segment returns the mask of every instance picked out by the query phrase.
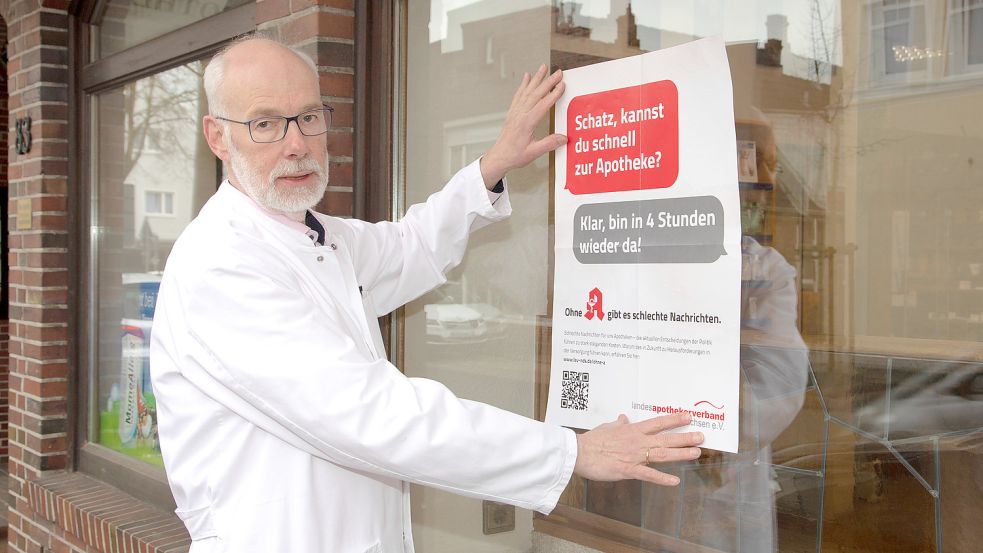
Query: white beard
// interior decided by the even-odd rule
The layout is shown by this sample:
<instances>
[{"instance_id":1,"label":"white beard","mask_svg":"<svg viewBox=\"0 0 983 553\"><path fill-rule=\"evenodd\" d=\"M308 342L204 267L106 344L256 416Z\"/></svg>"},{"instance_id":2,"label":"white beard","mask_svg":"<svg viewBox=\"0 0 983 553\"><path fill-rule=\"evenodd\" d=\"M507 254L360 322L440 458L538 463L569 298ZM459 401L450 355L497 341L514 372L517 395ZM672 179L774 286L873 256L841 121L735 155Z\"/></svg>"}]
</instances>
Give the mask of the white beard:
<instances>
[{"instance_id":1,"label":"white beard","mask_svg":"<svg viewBox=\"0 0 983 553\"><path fill-rule=\"evenodd\" d=\"M252 166L236 148L229 134L227 144L230 155L231 170L247 194L262 207L271 211L287 214L303 213L315 206L323 198L328 182L328 156L326 152L322 165L310 157L295 161L281 159L264 180L258 169ZM276 179L287 174L312 171L316 181L307 186L276 187Z\"/></svg>"}]
</instances>

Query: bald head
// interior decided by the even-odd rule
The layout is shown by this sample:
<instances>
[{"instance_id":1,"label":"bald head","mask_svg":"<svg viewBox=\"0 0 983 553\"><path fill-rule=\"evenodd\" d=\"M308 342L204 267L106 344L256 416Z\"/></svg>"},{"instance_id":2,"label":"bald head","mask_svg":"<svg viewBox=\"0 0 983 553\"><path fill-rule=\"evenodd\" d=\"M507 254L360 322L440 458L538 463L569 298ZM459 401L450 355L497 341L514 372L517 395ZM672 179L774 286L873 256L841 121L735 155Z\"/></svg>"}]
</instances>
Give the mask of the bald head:
<instances>
[{"instance_id":1,"label":"bald head","mask_svg":"<svg viewBox=\"0 0 983 553\"><path fill-rule=\"evenodd\" d=\"M204 75L204 85L209 108L209 114L227 117L242 117L243 113L236 113L254 97L265 97L291 95L291 87L295 94L319 95L318 74L316 66L312 59L304 52L270 39L256 36L248 36L232 43L213 57L206 68Z\"/></svg>"}]
</instances>

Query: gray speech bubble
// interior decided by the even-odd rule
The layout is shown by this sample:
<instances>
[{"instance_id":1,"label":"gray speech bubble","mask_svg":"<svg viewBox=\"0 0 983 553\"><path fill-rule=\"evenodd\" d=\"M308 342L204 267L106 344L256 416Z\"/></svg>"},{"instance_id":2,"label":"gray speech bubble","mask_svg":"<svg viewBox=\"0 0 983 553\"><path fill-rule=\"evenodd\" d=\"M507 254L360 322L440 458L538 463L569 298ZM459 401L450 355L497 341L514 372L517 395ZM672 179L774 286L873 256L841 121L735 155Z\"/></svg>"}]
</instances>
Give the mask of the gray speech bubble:
<instances>
[{"instance_id":1,"label":"gray speech bubble","mask_svg":"<svg viewBox=\"0 0 983 553\"><path fill-rule=\"evenodd\" d=\"M581 264L676 263L712 263L727 252L723 249L724 221L723 207L718 198L711 196L587 204L581 205L574 214L573 252Z\"/></svg>"}]
</instances>

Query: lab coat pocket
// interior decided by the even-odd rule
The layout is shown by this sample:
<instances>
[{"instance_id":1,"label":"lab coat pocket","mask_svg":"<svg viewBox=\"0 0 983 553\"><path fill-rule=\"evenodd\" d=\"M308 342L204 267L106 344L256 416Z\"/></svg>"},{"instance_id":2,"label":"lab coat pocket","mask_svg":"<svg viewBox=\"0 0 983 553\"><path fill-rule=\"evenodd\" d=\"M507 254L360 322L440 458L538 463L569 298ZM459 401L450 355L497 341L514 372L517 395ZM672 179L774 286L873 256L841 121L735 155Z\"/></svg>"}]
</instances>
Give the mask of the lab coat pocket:
<instances>
[{"instance_id":1,"label":"lab coat pocket","mask_svg":"<svg viewBox=\"0 0 983 553\"><path fill-rule=\"evenodd\" d=\"M376 543L367 549L365 549L363 553L382 553L383 551L382 545L380 542L376 542Z\"/></svg>"}]
</instances>

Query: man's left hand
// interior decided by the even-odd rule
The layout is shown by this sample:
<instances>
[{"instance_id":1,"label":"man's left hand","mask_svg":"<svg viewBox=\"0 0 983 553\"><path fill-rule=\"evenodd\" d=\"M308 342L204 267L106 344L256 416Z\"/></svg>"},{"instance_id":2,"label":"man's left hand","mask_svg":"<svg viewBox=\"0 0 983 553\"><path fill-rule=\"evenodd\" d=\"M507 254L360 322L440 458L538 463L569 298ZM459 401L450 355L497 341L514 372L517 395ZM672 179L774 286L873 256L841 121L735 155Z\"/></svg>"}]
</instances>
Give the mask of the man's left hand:
<instances>
[{"instance_id":1,"label":"man's left hand","mask_svg":"<svg viewBox=\"0 0 983 553\"><path fill-rule=\"evenodd\" d=\"M480 160L480 169L485 185L490 190L512 169L523 167L544 154L554 150L566 143L566 135L554 134L537 140L534 135L536 128L564 91L561 69L547 76L547 68L544 63L533 76L525 74L521 84L514 96L501 132L495 143Z\"/></svg>"}]
</instances>

